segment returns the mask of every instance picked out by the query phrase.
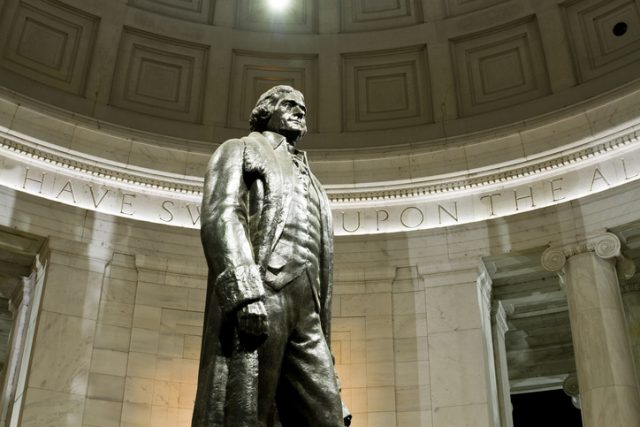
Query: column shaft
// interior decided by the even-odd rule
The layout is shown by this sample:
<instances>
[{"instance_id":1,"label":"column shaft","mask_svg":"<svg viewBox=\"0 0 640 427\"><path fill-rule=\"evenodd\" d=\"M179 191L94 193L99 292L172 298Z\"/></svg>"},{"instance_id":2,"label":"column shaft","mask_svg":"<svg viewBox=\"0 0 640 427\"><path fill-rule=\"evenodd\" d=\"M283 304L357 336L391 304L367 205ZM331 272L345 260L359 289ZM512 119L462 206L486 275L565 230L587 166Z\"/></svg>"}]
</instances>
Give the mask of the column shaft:
<instances>
[{"instance_id":1,"label":"column shaft","mask_svg":"<svg viewBox=\"0 0 640 427\"><path fill-rule=\"evenodd\" d=\"M623 289L622 295L625 311L628 328L630 343L635 364L636 374L636 380L640 382L640 283L636 282L631 284L627 283Z\"/></svg>"},{"instance_id":2,"label":"column shaft","mask_svg":"<svg viewBox=\"0 0 640 427\"><path fill-rule=\"evenodd\" d=\"M600 258L595 252L587 251L568 258L564 266L565 278L579 385L583 414L584 427L619 427L640 426L640 399L635 378L631 351L627 337L622 303L614 261Z\"/></svg>"}]
</instances>

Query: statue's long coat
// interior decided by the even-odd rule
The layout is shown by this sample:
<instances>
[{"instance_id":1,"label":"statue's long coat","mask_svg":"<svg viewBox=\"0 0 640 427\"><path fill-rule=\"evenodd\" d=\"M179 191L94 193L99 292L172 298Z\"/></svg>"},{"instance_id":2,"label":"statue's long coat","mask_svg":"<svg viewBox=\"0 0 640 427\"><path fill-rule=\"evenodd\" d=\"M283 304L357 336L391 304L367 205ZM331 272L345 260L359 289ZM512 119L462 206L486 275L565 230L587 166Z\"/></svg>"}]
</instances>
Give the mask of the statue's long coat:
<instances>
[{"instance_id":1,"label":"statue's long coat","mask_svg":"<svg viewBox=\"0 0 640 427\"><path fill-rule=\"evenodd\" d=\"M283 230L288 214L294 187L294 167L283 136L277 134L252 132L248 137L226 141L217 149L208 164L203 192L201 237L209 269L199 376L192 427L237 426L242 425L233 413L252 413L255 404L257 381L257 353L238 351L235 333L235 310L245 304L260 299L264 293L263 276L269 257ZM321 226L320 282L321 322L326 341L330 343L333 235L329 202L317 179L311 175L311 181L320 196Z\"/></svg>"}]
</instances>

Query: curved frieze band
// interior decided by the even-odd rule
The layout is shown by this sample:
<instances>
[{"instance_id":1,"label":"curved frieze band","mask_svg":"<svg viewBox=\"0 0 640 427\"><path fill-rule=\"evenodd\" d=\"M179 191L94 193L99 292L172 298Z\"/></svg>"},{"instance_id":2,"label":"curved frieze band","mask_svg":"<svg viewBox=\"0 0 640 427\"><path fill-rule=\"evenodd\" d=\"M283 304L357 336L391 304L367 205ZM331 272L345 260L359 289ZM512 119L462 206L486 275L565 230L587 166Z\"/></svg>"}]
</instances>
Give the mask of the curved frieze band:
<instances>
[{"instance_id":1,"label":"curved frieze band","mask_svg":"<svg viewBox=\"0 0 640 427\"><path fill-rule=\"evenodd\" d=\"M357 193L341 193L334 190L330 196L333 202L336 234L340 235L396 232L443 227L497 218L542 208L580 198L640 179L640 142L634 129L629 129L628 133L600 142L596 145L522 168L518 167L470 179L457 179L426 186L415 185L385 191L381 190Z\"/></svg>"},{"instance_id":2,"label":"curved frieze band","mask_svg":"<svg viewBox=\"0 0 640 427\"><path fill-rule=\"evenodd\" d=\"M640 142L637 135L637 124L605 137L592 140L557 155L525 166L521 163L509 168L505 167L472 177L462 174L430 184L422 182L399 184L377 183L375 187L355 193L352 188L330 187L336 235L370 234L409 231L451 226L501 217L542 208L587 196L640 179ZM0 126L0 182L5 186L62 203L118 216L181 227L198 228L202 178L156 171L99 160L30 137Z\"/></svg>"}]
</instances>

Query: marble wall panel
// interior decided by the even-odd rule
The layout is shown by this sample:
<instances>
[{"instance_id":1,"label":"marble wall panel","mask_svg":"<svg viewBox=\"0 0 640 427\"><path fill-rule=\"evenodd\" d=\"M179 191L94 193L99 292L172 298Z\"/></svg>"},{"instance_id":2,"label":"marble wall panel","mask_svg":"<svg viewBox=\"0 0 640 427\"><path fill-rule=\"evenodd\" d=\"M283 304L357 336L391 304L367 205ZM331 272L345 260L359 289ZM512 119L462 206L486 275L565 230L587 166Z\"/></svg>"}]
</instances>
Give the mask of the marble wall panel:
<instances>
[{"instance_id":1,"label":"marble wall panel","mask_svg":"<svg viewBox=\"0 0 640 427\"><path fill-rule=\"evenodd\" d=\"M74 137L75 132L77 128L71 124L58 120L49 116L21 106L14 113L10 122L6 122L14 131L22 133L49 143L56 144L62 147L69 147Z\"/></svg>"},{"instance_id":2,"label":"marble wall panel","mask_svg":"<svg viewBox=\"0 0 640 427\"><path fill-rule=\"evenodd\" d=\"M128 328L124 328L120 326L107 325L103 324L99 324L96 328L96 335L94 343L94 348L99 348L120 351L127 351L129 348L129 344L131 341L131 330Z\"/></svg>"},{"instance_id":3,"label":"marble wall panel","mask_svg":"<svg viewBox=\"0 0 640 427\"><path fill-rule=\"evenodd\" d=\"M28 383L27 396L32 388L57 392L63 392L82 396L86 394L92 354L92 343L94 338L95 320L43 311L40 315L39 322L34 344Z\"/></svg>"},{"instance_id":4,"label":"marble wall panel","mask_svg":"<svg viewBox=\"0 0 640 427\"><path fill-rule=\"evenodd\" d=\"M535 15L500 27L452 39L451 45L460 115L467 116L496 110L545 96L551 93L544 54Z\"/></svg>"},{"instance_id":5,"label":"marble wall panel","mask_svg":"<svg viewBox=\"0 0 640 427\"><path fill-rule=\"evenodd\" d=\"M430 388L428 385L428 378L424 378L424 376L429 371L423 367L416 377L420 380L424 380L426 383L416 386L398 386L395 391L396 397L395 395L396 408L399 414L406 412L425 412L429 410L431 406ZM424 375L420 376L420 372ZM408 424L400 424L404 426Z\"/></svg>"},{"instance_id":6,"label":"marble wall panel","mask_svg":"<svg viewBox=\"0 0 640 427\"><path fill-rule=\"evenodd\" d=\"M194 123L200 123L202 119L202 107L205 90L206 70L209 46L166 37L162 35L149 33L129 27L125 27L122 34L113 79L110 104L127 110L157 117Z\"/></svg>"},{"instance_id":7,"label":"marble wall panel","mask_svg":"<svg viewBox=\"0 0 640 427\"><path fill-rule=\"evenodd\" d=\"M16 114L19 110L20 106L12 102L5 100L0 100L0 122L3 126L8 127L11 125Z\"/></svg>"},{"instance_id":8,"label":"marble wall panel","mask_svg":"<svg viewBox=\"0 0 640 427\"><path fill-rule=\"evenodd\" d=\"M367 414L367 422L369 427L396 427L396 416L395 412L371 412Z\"/></svg>"},{"instance_id":9,"label":"marble wall panel","mask_svg":"<svg viewBox=\"0 0 640 427\"><path fill-rule=\"evenodd\" d=\"M108 160L126 164L129 158L132 146L131 140L114 138L105 144L104 136L100 133L94 130L81 127L74 127L71 140L70 149L87 154L91 156L96 156Z\"/></svg>"},{"instance_id":10,"label":"marble wall panel","mask_svg":"<svg viewBox=\"0 0 640 427\"><path fill-rule=\"evenodd\" d=\"M576 68L581 81L586 81L613 71L640 59L640 6L635 0L616 0L612 1L590 0L571 0L562 4L567 30Z\"/></svg>"},{"instance_id":11,"label":"marble wall panel","mask_svg":"<svg viewBox=\"0 0 640 427\"><path fill-rule=\"evenodd\" d=\"M202 23L211 23L213 19L213 13L215 4L215 0L129 0L130 5L149 11L185 20Z\"/></svg>"},{"instance_id":12,"label":"marble wall panel","mask_svg":"<svg viewBox=\"0 0 640 427\"><path fill-rule=\"evenodd\" d=\"M509 0L443 0L446 11L448 16L452 16L459 15L490 7L496 4L504 2Z\"/></svg>"},{"instance_id":13,"label":"marble wall panel","mask_svg":"<svg viewBox=\"0 0 640 427\"><path fill-rule=\"evenodd\" d=\"M89 376L89 380L87 393L87 397L92 399L108 401L122 401L124 394L125 378L121 376L95 373L91 373Z\"/></svg>"},{"instance_id":14,"label":"marble wall panel","mask_svg":"<svg viewBox=\"0 0 640 427\"><path fill-rule=\"evenodd\" d=\"M31 388L25 397L24 410L20 425L22 427L40 427L81 426L82 422L85 399L83 395L70 394L35 388Z\"/></svg>"},{"instance_id":15,"label":"marble wall panel","mask_svg":"<svg viewBox=\"0 0 640 427\"><path fill-rule=\"evenodd\" d=\"M227 126L245 130L248 129L249 115L261 94L276 85L290 85L304 94L306 107L309 113L307 123L308 131L314 131L317 127L318 118L317 65L317 55L312 55L240 51L236 50L233 54L231 73L231 87L229 95Z\"/></svg>"},{"instance_id":16,"label":"marble wall panel","mask_svg":"<svg viewBox=\"0 0 640 427\"><path fill-rule=\"evenodd\" d=\"M83 421L83 425L91 426L110 427L121 427L120 418L122 407L122 403L105 400L86 399L82 421Z\"/></svg>"},{"instance_id":17,"label":"marble wall panel","mask_svg":"<svg viewBox=\"0 0 640 427\"><path fill-rule=\"evenodd\" d=\"M455 406L440 408L436 411L433 411L433 427L448 427L452 426L477 427L487 427L491 426L489 419L489 411L486 404L472 404L474 405Z\"/></svg>"},{"instance_id":18,"label":"marble wall panel","mask_svg":"<svg viewBox=\"0 0 640 427\"><path fill-rule=\"evenodd\" d=\"M439 411L442 407L467 405L475 403L486 403L486 380L484 374L484 370L482 334L479 329L470 330L436 333L429 335L429 353L432 393L432 406Z\"/></svg>"},{"instance_id":19,"label":"marble wall panel","mask_svg":"<svg viewBox=\"0 0 640 427\"><path fill-rule=\"evenodd\" d=\"M414 0L348 0L342 2L342 30L345 32L368 31L407 26L421 22L422 18L421 2Z\"/></svg>"},{"instance_id":20,"label":"marble wall panel","mask_svg":"<svg viewBox=\"0 0 640 427\"><path fill-rule=\"evenodd\" d=\"M480 315L475 283L467 284L447 284L446 286L432 287L428 288L426 293L428 324L429 333L452 331L477 328L480 319Z\"/></svg>"},{"instance_id":21,"label":"marble wall panel","mask_svg":"<svg viewBox=\"0 0 640 427\"><path fill-rule=\"evenodd\" d=\"M131 148L128 154L127 164L150 169L156 168L169 173L174 173L180 175L184 175L186 171L186 163L187 155L184 151L167 148L154 147L146 144L134 144Z\"/></svg>"},{"instance_id":22,"label":"marble wall panel","mask_svg":"<svg viewBox=\"0 0 640 427\"><path fill-rule=\"evenodd\" d=\"M371 51L342 54L343 86L343 128L348 131L385 129L429 123L433 120L432 105L426 46L422 45L411 47L380 51Z\"/></svg>"},{"instance_id":23,"label":"marble wall panel","mask_svg":"<svg viewBox=\"0 0 640 427\"><path fill-rule=\"evenodd\" d=\"M141 283L138 287L138 293L136 299L138 304L161 308L165 308L186 309L188 294L188 290L180 287L158 285L146 283Z\"/></svg>"},{"instance_id":24,"label":"marble wall panel","mask_svg":"<svg viewBox=\"0 0 640 427\"><path fill-rule=\"evenodd\" d=\"M102 274L94 272L62 265L52 264L49 273L43 301L43 308L49 311L58 313L96 320L97 317L102 283Z\"/></svg>"},{"instance_id":25,"label":"marble wall panel","mask_svg":"<svg viewBox=\"0 0 640 427\"><path fill-rule=\"evenodd\" d=\"M380 182L407 179L411 179L411 169L410 160L407 156L393 159L375 159L371 158L361 159L357 159L352 162L354 181L360 183Z\"/></svg>"},{"instance_id":26,"label":"marble wall panel","mask_svg":"<svg viewBox=\"0 0 640 427\"><path fill-rule=\"evenodd\" d=\"M13 17L6 16L3 25L9 27L4 44L1 63L3 67L21 75L61 90L79 95L83 94L93 51L100 18L54 0L26 0L20 1Z\"/></svg>"},{"instance_id":27,"label":"marble wall panel","mask_svg":"<svg viewBox=\"0 0 640 427\"><path fill-rule=\"evenodd\" d=\"M318 17L317 8L317 0L303 0L292 2L282 11L263 0L240 0L236 2L236 27L241 29L257 31L265 31L295 33L314 33L317 28L317 21Z\"/></svg>"},{"instance_id":28,"label":"marble wall panel","mask_svg":"<svg viewBox=\"0 0 640 427\"><path fill-rule=\"evenodd\" d=\"M99 311L93 344L87 395L83 416L83 425L108 426L120 426L122 408L124 400L124 389L132 337L131 320L135 299L137 284L137 274L134 256L115 251L105 266L103 273L100 300L103 307L119 307L120 310L111 311L103 309Z\"/></svg>"},{"instance_id":29,"label":"marble wall panel","mask_svg":"<svg viewBox=\"0 0 640 427\"><path fill-rule=\"evenodd\" d=\"M432 417L431 411L406 411L398 413L396 418L397 422L397 425L403 426L422 427L432 427L433 425L431 421Z\"/></svg>"},{"instance_id":30,"label":"marble wall panel","mask_svg":"<svg viewBox=\"0 0 640 427\"><path fill-rule=\"evenodd\" d=\"M132 324L134 328L157 331L160 329L160 320L162 316L163 307L153 307L141 304L136 304L133 310L133 322Z\"/></svg>"},{"instance_id":31,"label":"marble wall panel","mask_svg":"<svg viewBox=\"0 0 640 427\"><path fill-rule=\"evenodd\" d=\"M92 373L124 377L126 372L127 356L126 352L108 350L98 349L94 349L92 353L91 368Z\"/></svg>"}]
</instances>

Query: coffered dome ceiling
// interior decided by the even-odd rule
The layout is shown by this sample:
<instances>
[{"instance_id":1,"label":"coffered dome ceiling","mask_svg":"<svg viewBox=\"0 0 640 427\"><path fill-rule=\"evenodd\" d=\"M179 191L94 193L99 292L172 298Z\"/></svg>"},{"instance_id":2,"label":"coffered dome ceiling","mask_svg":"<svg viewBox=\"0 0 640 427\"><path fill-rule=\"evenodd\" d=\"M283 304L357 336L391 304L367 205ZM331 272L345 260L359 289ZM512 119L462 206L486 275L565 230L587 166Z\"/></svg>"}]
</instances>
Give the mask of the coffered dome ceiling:
<instances>
[{"instance_id":1,"label":"coffered dome ceiling","mask_svg":"<svg viewBox=\"0 0 640 427\"><path fill-rule=\"evenodd\" d=\"M192 141L217 143L247 131L247 115L261 91L279 82L301 88L307 99L311 132L306 145L310 149L353 149L442 142L448 138L514 124L586 101L635 79L640 69L640 12L636 0L549 0L532 2L524 0L291 0L288 8L280 12L270 11L267 0L133 0L113 2L78 0L4 0L0 38L3 42L0 81L9 90L101 122Z\"/></svg>"}]
</instances>

